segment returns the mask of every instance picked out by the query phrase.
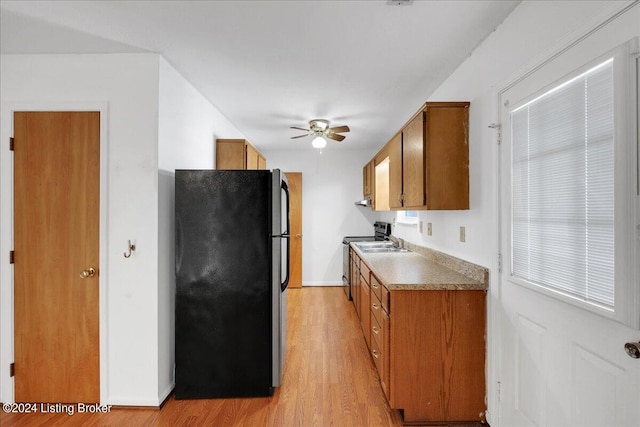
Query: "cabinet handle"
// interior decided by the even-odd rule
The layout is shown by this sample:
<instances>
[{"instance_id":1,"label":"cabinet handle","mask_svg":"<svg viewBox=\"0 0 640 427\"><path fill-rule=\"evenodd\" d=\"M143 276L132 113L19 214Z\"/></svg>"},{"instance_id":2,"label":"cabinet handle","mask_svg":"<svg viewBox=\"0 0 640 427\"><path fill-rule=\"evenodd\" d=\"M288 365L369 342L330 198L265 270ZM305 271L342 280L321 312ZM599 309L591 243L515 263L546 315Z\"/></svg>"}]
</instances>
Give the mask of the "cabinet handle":
<instances>
[{"instance_id":1,"label":"cabinet handle","mask_svg":"<svg viewBox=\"0 0 640 427\"><path fill-rule=\"evenodd\" d=\"M373 356L377 359L378 357L379 359L379 355L378 353L374 348L372 351Z\"/></svg>"},{"instance_id":2,"label":"cabinet handle","mask_svg":"<svg viewBox=\"0 0 640 427\"><path fill-rule=\"evenodd\" d=\"M375 334L379 334L379 331L377 327L375 326L373 326L372 329Z\"/></svg>"},{"instance_id":3,"label":"cabinet handle","mask_svg":"<svg viewBox=\"0 0 640 427\"><path fill-rule=\"evenodd\" d=\"M377 289L380 287L374 282L373 284L372 282L372 288Z\"/></svg>"},{"instance_id":4,"label":"cabinet handle","mask_svg":"<svg viewBox=\"0 0 640 427\"><path fill-rule=\"evenodd\" d=\"M375 303L374 304L373 302L372 307L374 310L378 310L379 306Z\"/></svg>"}]
</instances>

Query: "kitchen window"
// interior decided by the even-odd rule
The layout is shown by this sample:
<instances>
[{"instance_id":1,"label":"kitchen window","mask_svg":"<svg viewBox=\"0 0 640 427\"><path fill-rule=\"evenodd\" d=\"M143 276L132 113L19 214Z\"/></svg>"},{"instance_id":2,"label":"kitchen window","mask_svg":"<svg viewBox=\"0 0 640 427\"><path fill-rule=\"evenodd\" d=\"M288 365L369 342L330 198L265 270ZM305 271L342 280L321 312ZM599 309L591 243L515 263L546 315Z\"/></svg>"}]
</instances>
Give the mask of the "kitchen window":
<instances>
[{"instance_id":1,"label":"kitchen window","mask_svg":"<svg viewBox=\"0 0 640 427\"><path fill-rule=\"evenodd\" d=\"M638 197L637 148L637 119L628 114L637 110L637 59L631 61L632 42L582 67L554 84L523 99L509 108L511 156L511 276L514 281L571 303L636 326L638 322L637 243L637 219L633 199Z\"/></svg>"},{"instance_id":2,"label":"kitchen window","mask_svg":"<svg viewBox=\"0 0 640 427\"><path fill-rule=\"evenodd\" d=\"M396 217L396 222L401 224L412 225L417 225L418 223L418 212L416 211L398 211Z\"/></svg>"}]
</instances>

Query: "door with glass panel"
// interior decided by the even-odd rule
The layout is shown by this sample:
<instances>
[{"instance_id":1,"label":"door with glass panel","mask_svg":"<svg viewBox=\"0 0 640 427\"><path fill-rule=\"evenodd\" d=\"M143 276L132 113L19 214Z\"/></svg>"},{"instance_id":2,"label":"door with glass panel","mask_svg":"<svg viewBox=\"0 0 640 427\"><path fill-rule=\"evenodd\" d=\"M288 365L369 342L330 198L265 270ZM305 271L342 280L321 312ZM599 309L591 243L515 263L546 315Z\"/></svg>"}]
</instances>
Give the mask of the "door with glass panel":
<instances>
[{"instance_id":1,"label":"door with glass panel","mask_svg":"<svg viewBox=\"0 0 640 427\"><path fill-rule=\"evenodd\" d=\"M632 40L596 57L593 50L578 48L551 61L501 94L501 197L500 241L503 270L500 279L501 312L500 426L635 426L640 418L640 359L631 358L635 342L640 347L640 292L638 266L639 244L634 232L638 222L637 133L637 61L631 54L637 46L637 40Z\"/></svg>"}]
</instances>

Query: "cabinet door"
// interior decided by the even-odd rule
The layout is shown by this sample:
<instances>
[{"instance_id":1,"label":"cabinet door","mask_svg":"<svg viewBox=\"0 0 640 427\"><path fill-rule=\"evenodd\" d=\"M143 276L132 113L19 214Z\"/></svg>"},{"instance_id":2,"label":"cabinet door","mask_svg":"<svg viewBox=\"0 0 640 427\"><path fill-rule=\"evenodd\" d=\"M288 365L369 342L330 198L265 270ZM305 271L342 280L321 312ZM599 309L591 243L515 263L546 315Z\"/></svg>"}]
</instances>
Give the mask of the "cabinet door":
<instances>
[{"instance_id":1,"label":"cabinet door","mask_svg":"<svg viewBox=\"0 0 640 427\"><path fill-rule=\"evenodd\" d=\"M403 173L402 146L403 146L402 133L398 133L389 143L389 204L390 208L401 208L402 206L403 181L402 177Z\"/></svg>"},{"instance_id":2,"label":"cabinet door","mask_svg":"<svg viewBox=\"0 0 640 427\"><path fill-rule=\"evenodd\" d=\"M258 164L258 156L259 156L256 150L251 145L247 144L246 145L246 169L249 170L255 170L259 169Z\"/></svg>"},{"instance_id":3,"label":"cabinet door","mask_svg":"<svg viewBox=\"0 0 640 427\"><path fill-rule=\"evenodd\" d=\"M413 208L425 206L425 197L424 148L424 113L420 113L406 125L402 132L402 171L403 193L403 206L406 208ZM450 179L447 175L446 179Z\"/></svg>"},{"instance_id":4,"label":"cabinet door","mask_svg":"<svg viewBox=\"0 0 640 427\"><path fill-rule=\"evenodd\" d=\"M390 323L390 317L385 310L381 311L383 323L382 326L382 335L383 339L382 346L382 372L380 373L381 384L388 401L391 395L390 392Z\"/></svg>"},{"instance_id":5,"label":"cabinet door","mask_svg":"<svg viewBox=\"0 0 640 427\"><path fill-rule=\"evenodd\" d=\"M243 140L216 140L216 169L234 170L238 169L239 170L245 169L245 150Z\"/></svg>"},{"instance_id":6,"label":"cabinet door","mask_svg":"<svg viewBox=\"0 0 640 427\"><path fill-rule=\"evenodd\" d=\"M359 284L360 278L359 268L357 255L353 253L351 269L351 290L353 302L356 310L357 315L360 316L360 288Z\"/></svg>"},{"instance_id":7,"label":"cabinet door","mask_svg":"<svg viewBox=\"0 0 640 427\"><path fill-rule=\"evenodd\" d=\"M363 171L363 196L365 197L369 195L370 194L369 173L369 164L368 164L364 166Z\"/></svg>"},{"instance_id":8,"label":"cabinet door","mask_svg":"<svg viewBox=\"0 0 640 427\"><path fill-rule=\"evenodd\" d=\"M368 348L371 348L371 334L370 336L371 321L370 306L371 302L370 289L368 285L364 279L362 275L360 277L361 282L360 289L360 317L361 325L365 338L366 343Z\"/></svg>"},{"instance_id":9,"label":"cabinet door","mask_svg":"<svg viewBox=\"0 0 640 427\"><path fill-rule=\"evenodd\" d=\"M426 203L429 209L455 210L469 209L469 159L468 136L468 125L469 103L454 103L456 104L428 107L426 115L425 168L425 189L427 198Z\"/></svg>"},{"instance_id":10,"label":"cabinet door","mask_svg":"<svg viewBox=\"0 0 640 427\"><path fill-rule=\"evenodd\" d=\"M267 170L266 159L260 155L258 155L258 169L263 170Z\"/></svg>"}]
</instances>

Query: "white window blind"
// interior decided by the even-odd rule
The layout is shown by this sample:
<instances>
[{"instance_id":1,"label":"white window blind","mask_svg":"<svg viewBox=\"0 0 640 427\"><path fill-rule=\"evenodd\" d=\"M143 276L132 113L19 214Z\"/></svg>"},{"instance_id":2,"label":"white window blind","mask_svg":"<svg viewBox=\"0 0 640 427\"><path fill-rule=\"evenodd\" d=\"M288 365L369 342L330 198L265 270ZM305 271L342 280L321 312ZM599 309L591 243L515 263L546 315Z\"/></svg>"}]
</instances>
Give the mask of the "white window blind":
<instances>
[{"instance_id":1,"label":"white window blind","mask_svg":"<svg viewBox=\"0 0 640 427\"><path fill-rule=\"evenodd\" d=\"M512 275L528 282L610 310L614 308L614 135L613 58L562 84L510 112L512 151L512 206L511 223Z\"/></svg>"}]
</instances>

